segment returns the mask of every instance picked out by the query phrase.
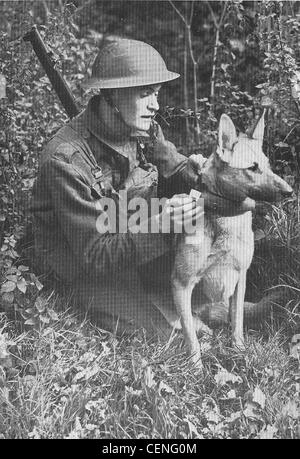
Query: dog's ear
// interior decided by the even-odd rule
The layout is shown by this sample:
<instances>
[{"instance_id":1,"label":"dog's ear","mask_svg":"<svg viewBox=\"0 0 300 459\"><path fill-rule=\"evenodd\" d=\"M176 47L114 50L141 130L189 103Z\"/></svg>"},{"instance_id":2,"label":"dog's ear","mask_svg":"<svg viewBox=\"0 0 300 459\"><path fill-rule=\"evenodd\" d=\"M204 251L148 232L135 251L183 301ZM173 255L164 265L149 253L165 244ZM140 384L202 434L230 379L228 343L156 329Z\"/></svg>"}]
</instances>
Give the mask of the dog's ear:
<instances>
[{"instance_id":1,"label":"dog's ear","mask_svg":"<svg viewBox=\"0 0 300 459\"><path fill-rule=\"evenodd\" d=\"M230 117L225 114L222 114L219 125L219 144L220 150L219 155L221 156L222 155L224 150L227 150L232 151L233 147L237 140L237 136L236 129Z\"/></svg>"},{"instance_id":2,"label":"dog's ear","mask_svg":"<svg viewBox=\"0 0 300 459\"><path fill-rule=\"evenodd\" d=\"M253 132L252 137L254 139L260 141L261 145L263 142L264 133L265 127L265 111L266 111L265 109L261 117L257 123Z\"/></svg>"}]
</instances>

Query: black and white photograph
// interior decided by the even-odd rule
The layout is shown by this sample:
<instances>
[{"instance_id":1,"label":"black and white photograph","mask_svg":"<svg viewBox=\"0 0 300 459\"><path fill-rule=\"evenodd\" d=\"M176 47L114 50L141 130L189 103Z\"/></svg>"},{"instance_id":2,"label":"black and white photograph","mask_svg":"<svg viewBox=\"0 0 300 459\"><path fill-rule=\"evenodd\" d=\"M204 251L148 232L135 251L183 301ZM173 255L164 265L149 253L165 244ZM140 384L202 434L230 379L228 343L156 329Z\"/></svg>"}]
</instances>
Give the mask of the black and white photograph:
<instances>
[{"instance_id":1,"label":"black and white photograph","mask_svg":"<svg viewBox=\"0 0 300 459\"><path fill-rule=\"evenodd\" d=\"M97 440L95 455L200 454L200 439L300 439L300 1L257 0L0 0L0 439L64 439Z\"/></svg>"}]
</instances>

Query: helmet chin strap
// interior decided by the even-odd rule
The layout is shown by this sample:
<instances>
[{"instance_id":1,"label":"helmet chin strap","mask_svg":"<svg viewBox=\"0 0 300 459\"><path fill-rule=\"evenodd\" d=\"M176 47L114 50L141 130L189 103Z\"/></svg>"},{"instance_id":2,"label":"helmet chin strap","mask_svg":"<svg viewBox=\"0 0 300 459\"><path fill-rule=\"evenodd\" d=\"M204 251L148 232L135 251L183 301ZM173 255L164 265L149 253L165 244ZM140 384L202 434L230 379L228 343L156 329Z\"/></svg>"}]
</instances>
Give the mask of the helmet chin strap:
<instances>
[{"instance_id":1,"label":"helmet chin strap","mask_svg":"<svg viewBox=\"0 0 300 459\"><path fill-rule=\"evenodd\" d=\"M134 137L137 135L135 134L141 132L137 129L133 129L132 126L128 125L125 120L116 104L115 103L112 99L110 92L105 91L104 93L103 91L103 97L107 105L109 106L113 113L114 118L119 122L121 122L121 125L129 131L128 133Z\"/></svg>"},{"instance_id":2,"label":"helmet chin strap","mask_svg":"<svg viewBox=\"0 0 300 459\"><path fill-rule=\"evenodd\" d=\"M113 111L115 117L124 124L127 128L131 129L125 121L119 109L113 101L110 93L108 93L105 91L104 93L103 91L103 96L106 102Z\"/></svg>"}]
</instances>

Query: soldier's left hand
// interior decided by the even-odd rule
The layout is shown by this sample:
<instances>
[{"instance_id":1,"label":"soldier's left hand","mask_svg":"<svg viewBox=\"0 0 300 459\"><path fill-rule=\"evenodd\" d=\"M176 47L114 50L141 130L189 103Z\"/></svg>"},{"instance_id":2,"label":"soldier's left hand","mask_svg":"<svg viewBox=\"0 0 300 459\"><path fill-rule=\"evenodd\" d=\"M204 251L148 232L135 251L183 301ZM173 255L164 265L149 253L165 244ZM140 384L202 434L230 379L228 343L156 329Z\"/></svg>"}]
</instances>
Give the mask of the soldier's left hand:
<instances>
[{"instance_id":1,"label":"soldier's left hand","mask_svg":"<svg viewBox=\"0 0 300 459\"><path fill-rule=\"evenodd\" d=\"M201 174L203 168L205 163L208 160L201 154L192 154L189 158L189 160L196 171L200 174Z\"/></svg>"}]
</instances>

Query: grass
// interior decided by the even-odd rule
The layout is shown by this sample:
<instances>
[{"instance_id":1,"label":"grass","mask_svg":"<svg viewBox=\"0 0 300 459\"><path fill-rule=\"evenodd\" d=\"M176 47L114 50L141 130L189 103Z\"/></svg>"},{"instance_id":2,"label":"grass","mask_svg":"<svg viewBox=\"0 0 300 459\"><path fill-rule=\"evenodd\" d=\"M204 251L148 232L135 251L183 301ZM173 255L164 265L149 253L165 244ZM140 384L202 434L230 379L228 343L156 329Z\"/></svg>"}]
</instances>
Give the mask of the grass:
<instances>
[{"instance_id":1,"label":"grass","mask_svg":"<svg viewBox=\"0 0 300 459\"><path fill-rule=\"evenodd\" d=\"M268 337L263 339L258 332L247 332L247 350L242 353L234 351L229 344L229 331L218 331L211 342L206 344L203 352L204 374L197 373L186 357L180 334L174 335L169 343L147 341L141 331L128 338L119 340L86 322L80 322L67 312L60 314L59 320L51 326L14 335L12 326L3 316L1 328L5 341L1 348L3 369L0 381L0 434L2 438L224 438L300 438L299 408L298 404L300 387L299 359L289 356L288 339L282 331L268 330Z\"/></svg>"},{"instance_id":2,"label":"grass","mask_svg":"<svg viewBox=\"0 0 300 459\"><path fill-rule=\"evenodd\" d=\"M299 332L299 221L292 217L294 224L289 223L289 213L282 209L275 209L265 229L266 237L255 256L249 277L249 289L259 296L265 288L282 286L287 292L283 318L263 324L259 330L246 330L246 351L238 352L230 346L230 329L218 329L211 340L202 342L204 373L199 373L187 358L180 333L174 334L169 342L147 340L141 330L129 337L120 339L73 315L52 296L48 306L58 311L58 319L37 328L20 326L14 321L9 321L5 313L0 314L0 438L79 438L126 439L263 438L300 438L300 347L296 337ZM293 334L295 342L291 343Z\"/></svg>"}]
</instances>

